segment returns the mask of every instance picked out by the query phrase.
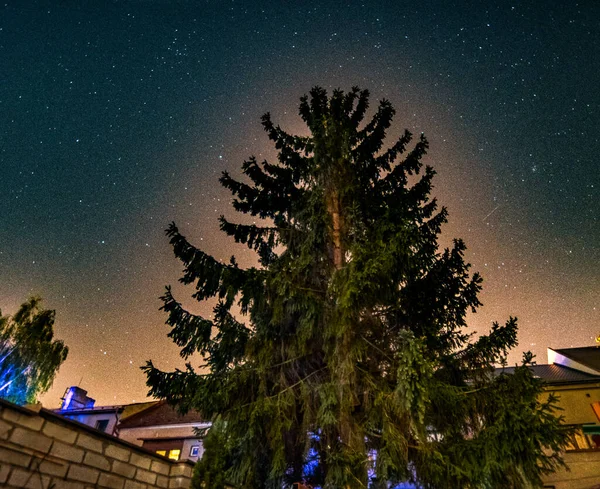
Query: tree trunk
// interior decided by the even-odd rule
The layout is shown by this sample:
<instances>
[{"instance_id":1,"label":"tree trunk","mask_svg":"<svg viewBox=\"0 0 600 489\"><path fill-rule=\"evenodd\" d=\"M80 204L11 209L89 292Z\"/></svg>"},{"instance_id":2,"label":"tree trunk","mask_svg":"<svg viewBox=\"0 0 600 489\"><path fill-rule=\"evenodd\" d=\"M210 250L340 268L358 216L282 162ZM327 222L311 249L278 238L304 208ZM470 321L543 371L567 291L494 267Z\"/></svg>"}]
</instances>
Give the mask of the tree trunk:
<instances>
[{"instance_id":1,"label":"tree trunk","mask_svg":"<svg viewBox=\"0 0 600 489\"><path fill-rule=\"evenodd\" d=\"M341 269L344 263L344 257L341 238L342 234L343 221L343 217L341 214L341 207L338 190L334 189L331 192L328 202L328 211L332 219L332 258L335 269L337 270Z\"/></svg>"}]
</instances>

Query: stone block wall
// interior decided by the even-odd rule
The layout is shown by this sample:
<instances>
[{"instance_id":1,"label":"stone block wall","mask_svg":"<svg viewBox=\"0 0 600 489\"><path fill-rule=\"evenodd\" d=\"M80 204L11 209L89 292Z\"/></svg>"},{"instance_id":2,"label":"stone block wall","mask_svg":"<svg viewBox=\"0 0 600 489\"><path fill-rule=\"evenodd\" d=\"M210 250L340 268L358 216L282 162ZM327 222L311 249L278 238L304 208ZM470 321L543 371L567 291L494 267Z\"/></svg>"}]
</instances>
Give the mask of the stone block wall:
<instances>
[{"instance_id":1,"label":"stone block wall","mask_svg":"<svg viewBox=\"0 0 600 489\"><path fill-rule=\"evenodd\" d=\"M101 488L120 489L189 488L193 463L189 461L172 461L144 449L81 424L61 417L45 409L34 411L17 406L0 399L0 487L39 489L78 489Z\"/></svg>"}]
</instances>

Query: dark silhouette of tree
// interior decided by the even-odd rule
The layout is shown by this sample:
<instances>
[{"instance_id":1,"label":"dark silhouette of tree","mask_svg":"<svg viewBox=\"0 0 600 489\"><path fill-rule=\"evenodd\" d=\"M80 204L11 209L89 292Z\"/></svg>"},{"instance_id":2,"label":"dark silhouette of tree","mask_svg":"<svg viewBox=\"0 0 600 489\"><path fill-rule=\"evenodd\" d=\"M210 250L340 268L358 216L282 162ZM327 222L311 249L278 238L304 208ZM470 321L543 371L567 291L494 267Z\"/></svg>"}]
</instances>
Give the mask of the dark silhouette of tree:
<instances>
[{"instance_id":1,"label":"dark silhouette of tree","mask_svg":"<svg viewBox=\"0 0 600 489\"><path fill-rule=\"evenodd\" d=\"M437 240L448 213L430 198L434 170L420 162L429 145L422 134L411 147L412 135L407 131L387 149L383 144L395 111L389 101L381 101L372 119L363 123L368 107L368 92L354 87L349 93L335 90L331 97L318 86L300 101L300 115L311 132L307 137L289 135L265 114L261 123L278 151L278 163L259 162L252 156L242 167L248 181L237 181L225 172L219 181L234 194L233 206L238 212L261 218L262 225L236 224L220 217L222 231L257 252L260 267L241 269L233 258L224 264L191 245L173 224L166 230L175 254L184 264L183 284L195 284L194 299L218 298L212 320L185 312L168 287L163 299L171 336L185 358L199 352L206 360L207 374L197 374L189 363L186 371L160 372L150 361L145 367L151 394L168 400L184 410L192 408L222 420L207 444L207 457L219 458L228 480L243 488L282 488L299 481L331 488L387 488L389 483L411 480L426 487L529 487L540 483L540 476L560 463L559 452L567 437L554 413L555 399L537 401L541 386L525 365L511 375L494 375L494 368L516 344L517 326L514 318L474 341L465 331L465 315L479 306L480 275L470 275L462 240L455 240L451 249L439 250ZM209 488L223 487L224 480L204 466L197 476Z\"/></svg>"},{"instance_id":2,"label":"dark silhouette of tree","mask_svg":"<svg viewBox=\"0 0 600 489\"><path fill-rule=\"evenodd\" d=\"M67 357L68 349L61 340L53 340L54 333L53 328L55 317L55 311L41 308L41 298L33 296L24 302L13 316L2 316L0 310L0 397L18 404L34 403L39 395L47 391L51 386L59 367Z\"/></svg>"}]
</instances>

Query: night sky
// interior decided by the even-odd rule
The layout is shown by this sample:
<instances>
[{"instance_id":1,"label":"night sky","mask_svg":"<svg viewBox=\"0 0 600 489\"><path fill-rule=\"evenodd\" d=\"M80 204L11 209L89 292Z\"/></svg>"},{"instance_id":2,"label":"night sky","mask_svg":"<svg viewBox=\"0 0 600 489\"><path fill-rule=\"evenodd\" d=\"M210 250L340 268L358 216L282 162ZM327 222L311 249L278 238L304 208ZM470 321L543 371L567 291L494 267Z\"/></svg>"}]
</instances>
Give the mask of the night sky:
<instances>
[{"instance_id":1,"label":"night sky","mask_svg":"<svg viewBox=\"0 0 600 489\"><path fill-rule=\"evenodd\" d=\"M315 85L348 90L354 85L371 90L373 108L384 97L398 109L390 140L406 129L427 135L431 144L427 162L437 170L434 193L451 214L441 241L461 236L468 246L467 258L484 277L481 311L469 318L474 330L481 332L512 315L520 318L519 350L509 358L518 361L521 351L531 349L545 364L547 347L591 346L600 331L600 138L600 2L416 2L198 1L154 0L30 2L19 0L0 5L0 308L10 314L32 292L44 296L46 307L57 310L56 334L71 351L44 403L56 407L65 388L78 383L103 405L144 400L146 380L139 368L148 358L165 370L181 365L176 347L169 341L159 298L167 284L175 285L174 294L195 312L210 315L209 305L192 305L191 292L176 283L182 271L163 232L172 219L192 242L223 260L235 253L241 265L254 265L253 253L221 236L216 218L222 213L233 218L229 196L216 181L223 169L239 176L242 161L252 155L273 159L274 152L259 122L266 110L289 132L305 132L297 112L299 98Z\"/></svg>"}]
</instances>

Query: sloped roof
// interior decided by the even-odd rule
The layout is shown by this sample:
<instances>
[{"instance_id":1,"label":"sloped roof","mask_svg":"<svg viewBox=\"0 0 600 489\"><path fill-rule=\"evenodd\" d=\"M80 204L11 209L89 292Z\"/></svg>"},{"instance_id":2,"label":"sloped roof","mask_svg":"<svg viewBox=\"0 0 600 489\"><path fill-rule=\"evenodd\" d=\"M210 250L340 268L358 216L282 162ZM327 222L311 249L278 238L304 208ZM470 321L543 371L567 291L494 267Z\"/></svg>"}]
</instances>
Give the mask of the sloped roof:
<instances>
[{"instance_id":1,"label":"sloped roof","mask_svg":"<svg viewBox=\"0 0 600 489\"><path fill-rule=\"evenodd\" d=\"M556 352L568 358L596 371L600 372L600 347L594 346L589 347L566 348L562 349L552 349Z\"/></svg>"},{"instance_id":2,"label":"sloped roof","mask_svg":"<svg viewBox=\"0 0 600 489\"><path fill-rule=\"evenodd\" d=\"M202 423L206 422L198 411L190 411L183 416L173 407L167 404L166 401L159 401L143 410L129 416L121 421L118 428L121 429L145 427L163 425L171 425L189 423Z\"/></svg>"},{"instance_id":3,"label":"sloped roof","mask_svg":"<svg viewBox=\"0 0 600 489\"><path fill-rule=\"evenodd\" d=\"M600 382L600 377L556 364L545 364L541 365L534 365L529 367L536 376L548 384L562 384L575 383ZM497 368L495 373L499 374L503 372L510 374L514 373L515 367Z\"/></svg>"},{"instance_id":4,"label":"sloped roof","mask_svg":"<svg viewBox=\"0 0 600 489\"><path fill-rule=\"evenodd\" d=\"M123 406L123 411L121 417L122 422L127 418L131 416L147 409L155 405L161 401L152 401L148 402L131 404Z\"/></svg>"}]
</instances>

